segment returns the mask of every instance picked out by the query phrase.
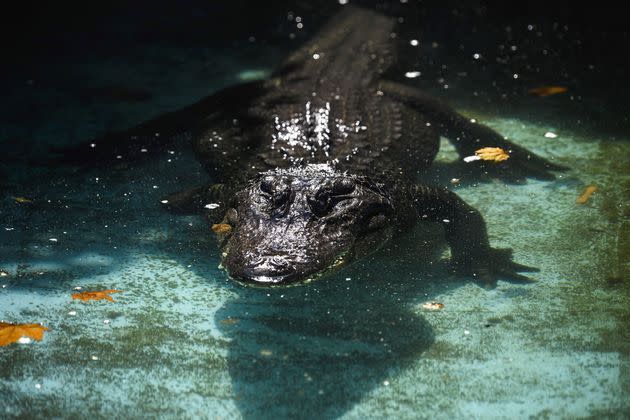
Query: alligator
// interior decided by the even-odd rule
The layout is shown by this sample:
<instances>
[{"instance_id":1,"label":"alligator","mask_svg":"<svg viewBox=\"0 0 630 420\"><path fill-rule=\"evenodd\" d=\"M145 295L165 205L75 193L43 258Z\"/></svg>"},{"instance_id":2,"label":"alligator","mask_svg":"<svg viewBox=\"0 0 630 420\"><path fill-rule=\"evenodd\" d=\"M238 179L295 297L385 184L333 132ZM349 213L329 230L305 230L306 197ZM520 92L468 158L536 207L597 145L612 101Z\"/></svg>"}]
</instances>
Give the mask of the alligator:
<instances>
[{"instance_id":1,"label":"alligator","mask_svg":"<svg viewBox=\"0 0 630 420\"><path fill-rule=\"evenodd\" d=\"M161 200L165 208L173 213L206 215L218 237L222 264L231 278L248 285L277 286L306 283L377 250L397 235L410 230L417 221L442 224L451 253L451 261L457 272L492 285L499 278L526 278L519 273L531 269L512 260L511 250L491 248L482 215L445 187L415 184L414 177L428 168L438 152L440 135L448 139L463 158L483 146L499 147L509 152L509 160L496 166L535 177L554 179L551 171L564 169L512 143L488 127L464 117L445 104L412 87L388 80L385 73L396 63L395 19L363 8L344 6L312 39L289 56L279 68L266 79L228 87L184 109L164 115L126 131L65 152L66 158L85 160L91 155L102 159L104 154L128 157L142 145L154 149L185 132L199 161L217 184L200 186L172 194Z\"/></svg>"}]
</instances>

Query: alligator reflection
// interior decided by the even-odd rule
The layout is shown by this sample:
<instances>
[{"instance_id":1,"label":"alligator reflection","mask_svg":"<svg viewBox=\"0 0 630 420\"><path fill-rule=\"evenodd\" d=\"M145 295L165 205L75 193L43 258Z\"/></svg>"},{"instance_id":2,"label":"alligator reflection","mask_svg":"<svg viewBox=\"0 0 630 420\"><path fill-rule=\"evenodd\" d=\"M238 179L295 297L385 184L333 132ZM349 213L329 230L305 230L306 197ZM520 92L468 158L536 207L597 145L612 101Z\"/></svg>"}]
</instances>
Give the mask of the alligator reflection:
<instances>
[{"instance_id":1,"label":"alligator reflection","mask_svg":"<svg viewBox=\"0 0 630 420\"><path fill-rule=\"evenodd\" d=\"M394 263L383 264L382 254L358 267L352 267L331 277L306 286L281 289L241 289L238 298L224 306L215 317L225 336L231 340L228 357L229 371L232 379L234 398L244 418L334 418L348 411L377 387L387 386L404 366L417 360L434 341L433 329L422 316L411 310L413 305L426 299L425 295L432 282L425 281L431 276L441 276L433 265L424 273L418 271L417 247L412 246L406 263L401 264L397 255ZM423 255L419 261L435 260L436 256ZM427 252L436 245L432 243L423 250Z\"/></svg>"}]
</instances>

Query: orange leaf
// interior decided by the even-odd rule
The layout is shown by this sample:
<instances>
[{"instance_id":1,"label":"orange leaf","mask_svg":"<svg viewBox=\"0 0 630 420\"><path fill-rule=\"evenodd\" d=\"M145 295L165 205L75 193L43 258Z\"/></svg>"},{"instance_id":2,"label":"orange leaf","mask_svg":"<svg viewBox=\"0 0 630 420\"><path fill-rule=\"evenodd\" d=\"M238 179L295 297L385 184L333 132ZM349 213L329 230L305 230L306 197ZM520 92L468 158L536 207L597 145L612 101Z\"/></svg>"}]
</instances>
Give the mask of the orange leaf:
<instances>
[{"instance_id":1,"label":"orange leaf","mask_svg":"<svg viewBox=\"0 0 630 420\"><path fill-rule=\"evenodd\" d=\"M541 97L544 97L556 94L564 93L564 92L568 91L568 88L560 86L545 86L541 87L535 88L529 90L528 93Z\"/></svg>"},{"instance_id":2,"label":"orange leaf","mask_svg":"<svg viewBox=\"0 0 630 420\"><path fill-rule=\"evenodd\" d=\"M504 150L500 148L496 147L485 147L475 151L475 155L482 159L482 160L498 162L507 160L509 158L509 154Z\"/></svg>"},{"instance_id":3,"label":"orange leaf","mask_svg":"<svg viewBox=\"0 0 630 420\"><path fill-rule=\"evenodd\" d=\"M587 203L593 193L597 191L597 187L594 185L588 185L581 194L576 200L577 205L578 204L583 204Z\"/></svg>"},{"instance_id":4,"label":"orange leaf","mask_svg":"<svg viewBox=\"0 0 630 420\"><path fill-rule=\"evenodd\" d=\"M50 329L39 324L17 324L0 322L0 346L5 346L18 341L20 338L25 337L32 338L36 340L41 341L43 337L44 331L48 331Z\"/></svg>"},{"instance_id":5,"label":"orange leaf","mask_svg":"<svg viewBox=\"0 0 630 420\"><path fill-rule=\"evenodd\" d=\"M228 224L222 223L218 224L214 224L212 225L212 229L215 233L220 234L227 234L231 232L232 228L232 226Z\"/></svg>"},{"instance_id":6,"label":"orange leaf","mask_svg":"<svg viewBox=\"0 0 630 420\"><path fill-rule=\"evenodd\" d=\"M108 294L114 293L123 292L119 290L102 290L104 291L84 292L76 293L72 294L72 298L84 301L95 300L107 300L114 303L114 299Z\"/></svg>"}]
</instances>

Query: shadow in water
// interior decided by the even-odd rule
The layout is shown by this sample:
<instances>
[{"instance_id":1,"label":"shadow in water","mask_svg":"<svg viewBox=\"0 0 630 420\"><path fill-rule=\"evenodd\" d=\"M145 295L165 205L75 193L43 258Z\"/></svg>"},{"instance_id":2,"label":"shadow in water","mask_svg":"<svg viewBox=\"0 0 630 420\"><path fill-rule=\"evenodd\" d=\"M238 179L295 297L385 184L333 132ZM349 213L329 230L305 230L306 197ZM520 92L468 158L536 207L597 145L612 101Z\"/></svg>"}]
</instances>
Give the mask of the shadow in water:
<instances>
[{"instance_id":1,"label":"shadow in water","mask_svg":"<svg viewBox=\"0 0 630 420\"><path fill-rule=\"evenodd\" d=\"M446 276L443 265L430 263L440 257L430 254L436 244L428 241L422 251L413 246L406 253L407 262L400 264L398 250L394 249L307 286L282 289L263 289L239 288L238 297L217 311L216 321L230 342L228 361L235 400L243 418L335 418L350 410L377 388L386 386L404 366L416 361L434 341L433 329L423 317L412 310L414 305L424 300L427 292L433 293L436 284L427 280L433 276L441 278ZM395 263L384 263L383 257L391 256ZM425 273L418 269L419 265L427 268Z\"/></svg>"}]
</instances>

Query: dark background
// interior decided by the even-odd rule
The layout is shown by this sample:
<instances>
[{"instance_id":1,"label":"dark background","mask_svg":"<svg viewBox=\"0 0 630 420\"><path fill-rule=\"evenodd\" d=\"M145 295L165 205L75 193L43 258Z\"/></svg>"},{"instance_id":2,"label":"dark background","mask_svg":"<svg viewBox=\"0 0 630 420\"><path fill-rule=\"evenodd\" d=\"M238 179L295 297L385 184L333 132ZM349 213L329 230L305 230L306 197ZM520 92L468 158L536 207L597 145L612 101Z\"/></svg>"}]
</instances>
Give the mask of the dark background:
<instances>
[{"instance_id":1,"label":"dark background","mask_svg":"<svg viewBox=\"0 0 630 420\"><path fill-rule=\"evenodd\" d=\"M273 68L289 52L314 33L340 6L337 0L316 1L296 0L292 1L113 0L90 2L52 2L20 1L0 13L0 92L0 144L14 155L22 155L36 141L48 142L52 137L71 143L133 125L150 117L181 107L212 93L217 88L240 82L235 74L247 68ZM537 1L502 1L498 2L454 0L438 1L373 1L349 0L350 4L372 8L406 20L399 30L402 49L396 74L400 78L408 69L422 69L422 77L411 81L417 86L445 99L472 98L477 103L494 104L493 114L507 108L500 103L512 99L509 109L515 110L519 105L535 119L543 118L536 113L538 103L523 101L531 87L553 85L569 87L569 94L545 99L555 105L568 121L580 125L587 121L595 135L606 132L623 139L629 128L627 108L630 31L625 10L613 2ZM88 117L107 121L93 121L91 131L64 130L62 135L43 135L37 128L51 125L73 127L72 119L85 121ZM111 74L109 82L96 81L108 78L81 63L118 62L128 73ZM176 70L169 62L172 51L184 51L193 56L206 54L206 60L189 60L180 53ZM93 99L72 109L73 115L63 120L53 111L72 108L71 100ZM103 116L112 110L97 107L99 101L118 99L115 118ZM146 86L142 77L152 71L163 75L160 85ZM129 60L146 47L153 59L135 63ZM296 31L296 22L287 18L290 13L303 18L305 28ZM409 49L408 39L420 39L421 48ZM472 60L474 52L483 52L483 60ZM451 88L442 89L444 78Z\"/></svg>"},{"instance_id":2,"label":"dark background","mask_svg":"<svg viewBox=\"0 0 630 420\"><path fill-rule=\"evenodd\" d=\"M5 69L39 59L42 55L71 53L82 48L124 47L124 43L163 40L186 43L223 44L244 39L251 34L262 36L269 42L285 42L286 11L300 13L317 25L339 7L337 0L315 1L255 1L233 0L229 1L189 0L168 1L160 0L111 1L89 2L53 2L21 1L3 9L0 21ZM507 23L527 23L568 25L571 33L582 40L582 52L601 58L612 64L628 65L628 17L621 5L613 2L543 1L425 1L409 0L406 5L396 1L363 1L353 0L349 3L378 8L392 14L415 15L424 30L433 27L442 31L455 30L465 34L467 29L474 27L479 32L491 33Z\"/></svg>"}]
</instances>

